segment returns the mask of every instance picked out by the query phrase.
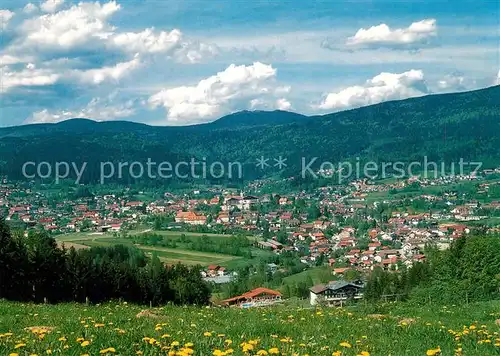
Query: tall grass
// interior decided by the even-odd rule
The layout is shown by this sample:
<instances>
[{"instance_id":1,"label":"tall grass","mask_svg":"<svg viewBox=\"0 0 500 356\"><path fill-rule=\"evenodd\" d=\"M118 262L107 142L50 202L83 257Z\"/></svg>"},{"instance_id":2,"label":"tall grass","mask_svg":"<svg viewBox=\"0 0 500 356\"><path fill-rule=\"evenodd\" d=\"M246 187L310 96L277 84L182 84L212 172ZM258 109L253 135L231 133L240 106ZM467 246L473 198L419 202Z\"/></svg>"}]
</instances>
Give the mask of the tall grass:
<instances>
[{"instance_id":1,"label":"tall grass","mask_svg":"<svg viewBox=\"0 0 500 356\"><path fill-rule=\"evenodd\" d=\"M483 303L466 306L432 307L420 308L402 304L388 304L378 307L362 307L342 309L325 308L319 309L282 306L263 309L249 309L180 307L168 306L152 309L145 316L137 317L143 308L138 306L117 303L89 306L74 304L46 305L23 304L1 301L0 306L0 355L96 355L105 354L128 355L230 355L265 355L270 354L293 355L476 355L500 355L500 326L496 323L500 316L500 302Z\"/></svg>"}]
</instances>

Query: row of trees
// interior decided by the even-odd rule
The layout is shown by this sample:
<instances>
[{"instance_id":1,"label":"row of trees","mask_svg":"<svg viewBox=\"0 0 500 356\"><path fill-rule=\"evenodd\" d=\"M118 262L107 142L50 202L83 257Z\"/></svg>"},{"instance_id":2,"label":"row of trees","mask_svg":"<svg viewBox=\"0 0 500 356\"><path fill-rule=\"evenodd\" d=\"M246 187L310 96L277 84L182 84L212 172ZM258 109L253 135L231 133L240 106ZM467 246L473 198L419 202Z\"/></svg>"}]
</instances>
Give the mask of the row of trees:
<instances>
[{"instance_id":1,"label":"row of trees","mask_svg":"<svg viewBox=\"0 0 500 356\"><path fill-rule=\"evenodd\" d=\"M167 267L154 255L150 260L139 249L119 245L107 248L99 247L79 250L59 248L53 238L42 232L33 233L25 237L12 234L5 222L0 220L0 260L2 264L0 271L0 298L22 301L42 302L46 300L50 302L60 302L67 301L84 302L88 300L92 302L102 302L107 300L116 299L143 304L161 305L170 302L177 304L208 304L211 293L209 286L202 280L200 272L197 268L190 268L180 264Z\"/></svg>"},{"instance_id":2,"label":"row of trees","mask_svg":"<svg viewBox=\"0 0 500 356\"><path fill-rule=\"evenodd\" d=\"M415 263L412 268L399 270L398 273L376 270L369 276L364 293L366 298L370 300L377 300L389 296L406 299L419 304L428 302L459 303L470 301L500 299L500 240L500 236L489 234L480 233L455 240L448 250L439 250L431 247L426 251L427 261L423 263Z\"/></svg>"}]
</instances>

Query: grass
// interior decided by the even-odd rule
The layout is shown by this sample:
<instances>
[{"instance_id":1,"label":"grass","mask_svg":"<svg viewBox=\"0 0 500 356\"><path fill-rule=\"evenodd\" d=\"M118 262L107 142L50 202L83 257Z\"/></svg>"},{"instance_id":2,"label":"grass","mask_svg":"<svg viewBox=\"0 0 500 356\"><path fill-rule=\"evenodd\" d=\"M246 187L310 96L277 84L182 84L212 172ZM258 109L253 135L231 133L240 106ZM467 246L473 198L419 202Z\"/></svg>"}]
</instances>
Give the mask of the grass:
<instances>
[{"instance_id":1,"label":"grass","mask_svg":"<svg viewBox=\"0 0 500 356\"><path fill-rule=\"evenodd\" d=\"M207 236L208 237L224 237L229 238L233 236L232 234L227 234L205 233L190 232L180 231L159 231L155 230L150 232L166 237L179 237L182 235L184 235L188 237L192 236L195 237ZM129 235L133 235L139 233L139 234L142 232L138 231L131 231L130 230Z\"/></svg>"},{"instance_id":2,"label":"grass","mask_svg":"<svg viewBox=\"0 0 500 356\"><path fill-rule=\"evenodd\" d=\"M234 235L228 234L202 233L193 232L175 231L153 231L150 229L142 228L144 229L137 229L126 232L130 236L135 235L139 235L146 232L152 232L152 233L166 237L179 237L184 234L187 237L200 237L204 236L208 238L213 237L223 237L230 238ZM56 238L59 241L76 241L86 239L91 240L100 236L111 236L111 232L106 234L93 232L75 232L61 235L57 235ZM248 235L248 238L253 241L258 239L257 237Z\"/></svg>"},{"instance_id":3,"label":"grass","mask_svg":"<svg viewBox=\"0 0 500 356\"><path fill-rule=\"evenodd\" d=\"M80 240L69 240L73 243L94 247L100 246L105 247L121 244L126 245L133 245L142 250L147 254L156 254L163 262L174 263L181 262L188 265L198 265L206 266L212 264L226 265L230 261L237 259L241 259L241 257L221 254L188 250L174 248L156 247L133 244L130 239L108 237L110 236L94 236L91 238L87 238Z\"/></svg>"},{"instance_id":4,"label":"grass","mask_svg":"<svg viewBox=\"0 0 500 356\"><path fill-rule=\"evenodd\" d=\"M131 239L117 237L113 237L111 233L99 233L80 232L56 236L56 240L61 244L65 242L65 246L70 247L74 244L77 246L87 246L91 247L100 246L104 247L111 246L118 244L132 245L142 250L147 254L155 254L164 262L174 264L180 262L187 265L196 265L207 266L211 264L221 265L230 269L235 269L244 265L252 264L253 259L246 259L242 257L225 254L208 252L197 251L181 248L172 248L134 244ZM154 231L166 237L180 237L182 233L188 236L205 236L209 244L210 238L219 237L225 237L230 238L230 235L193 233L188 232ZM273 253L255 248L251 248L252 255L256 258L265 257ZM146 230L129 231L129 236L145 231Z\"/></svg>"},{"instance_id":5,"label":"grass","mask_svg":"<svg viewBox=\"0 0 500 356\"><path fill-rule=\"evenodd\" d=\"M83 240L91 240L96 238L100 236L105 236L103 235L99 235L96 233L82 232L78 232L76 233L72 233L60 235L55 236L55 239L59 242L71 242Z\"/></svg>"},{"instance_id":6,"label":"grass","mask_svg":"<svg viewBox=\"0 0 500 356\"><path fill-rule=\"evenodd\" d=\"M292 285L299 283L297 282L312 280L314 285L324 283L334 279L334 277L332 274L332 268L328 266L322 266L318 267L314 267L293 275L285 277L282 284L287 285L285 284Z\"/></svg>"},{"instance_id":7,"label":"grass","mask_svg":"<svg viewBox=\"0 0 500 356\"><path fill-rule=\"evenodd\" d=\"M500 301L470 305L443 307L434 306L412 307L405 304L391 304L378 308L317 309L282 306L259 309L208 308L166 306L152 309L149 317L135 317L143 309L139 306L113 303L91 306L75 304L45 305L24 304L0 301L0 355L42 355L51 354L75 356L108 354L125 355L265 355L270 354L291 355L340 355L344 356L367 355L411 355L471 355L475 356L500 355L499 326L494 323L500 316Z\"/></svg>"}]
</instances>

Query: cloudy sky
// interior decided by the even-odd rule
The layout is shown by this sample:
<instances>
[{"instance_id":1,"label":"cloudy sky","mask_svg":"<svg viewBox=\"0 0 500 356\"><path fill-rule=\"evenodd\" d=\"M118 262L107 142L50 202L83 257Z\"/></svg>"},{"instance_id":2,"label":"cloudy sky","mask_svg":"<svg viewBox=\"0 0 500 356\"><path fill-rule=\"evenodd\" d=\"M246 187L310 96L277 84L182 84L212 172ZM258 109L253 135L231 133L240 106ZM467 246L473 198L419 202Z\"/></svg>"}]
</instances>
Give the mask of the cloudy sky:
<instances>
[{"instance_id":1,"label":"cloudy sky","mask_svg":"<svg viewBox=\"0 0 500 356\"><path fill-rule=\"evenodd\" d=\"M390 0L125 0L93 2L64 0L33 1L2 0L0 7L0 126L8 126L26 123L56 122L75 117L85 117L97 120L128 120L157 125L185 125L211 121L226 114L241 110L288 110L308 114L322 114L391 100L437 93L470 90L499 84L500 7L497 1L489 0Z\"/></svg>"}]
</instances>

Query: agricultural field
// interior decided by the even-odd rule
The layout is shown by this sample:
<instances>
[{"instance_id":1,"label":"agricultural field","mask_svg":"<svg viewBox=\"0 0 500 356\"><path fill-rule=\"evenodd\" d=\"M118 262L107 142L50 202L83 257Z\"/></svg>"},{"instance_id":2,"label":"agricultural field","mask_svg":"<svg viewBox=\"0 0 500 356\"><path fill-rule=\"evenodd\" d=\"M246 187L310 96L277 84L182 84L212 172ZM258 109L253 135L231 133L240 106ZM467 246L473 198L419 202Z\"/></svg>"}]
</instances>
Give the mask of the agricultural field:
<instances>
[{"instance_id":1,"label":"agricultural field","mask_svg":"<svg viewBox=\"0 0 500 356\"><path fill-rule=\"evenodd\" d=\"M173 231L154 231L150 229L144 228L127 231L127 235L131 236L143 234L149 232L168 238L175 238L184 235L188 237L205 237L209 238L214 237L221 237L230 238L233 236L229 234L201 233L195 232ZM60 235L55 236L56 240L61 241L65 241L72 242L82 240L91 240L96 239L102 237L109 237L113 236L112 233L88 232L74 232L76 233L71 233ZM248 240L255 241L259 238L252 236L248 236Z\"/></svg>"},{"instance_id":2,"label":"agricultural field","mask_svg":"<svg viewBox=\"0 0 500 356\"><path fill-rule=\"evenodd\" d=\"M198 264L202 265L217 264L223 264L238 258L237 256L233 256L221 254L202 252L174 248L154 247L139 245L134 245L146 253L146 255L150 255L154 253L162 260L166 262L173 263L181 262L188 265L194 265ZM101 247L108 247L119 244L128 245L133 245L129 239L108 237L103 237L92 240L85 240L77 241L77 243L86 245L90 247L100 246Z\"/></svg>"},{"instance_id":3,"label":"agricultural field","mask_svg":"<svg viewBox=\"0 0 500 356\"><path fill-rule=\"evenodd\" d=\"M210 307L182 307L168 306L144 310L139 306L116 303L88 306L76 304L46 305L24 304L0 301L0 355L7 355L133 355L340 355L344 356L393 355L471 355L475 356L500 355L500 301L472 305L441 307L436 306L416 307L394 303L376 307L334 309L330 308L302 308L285 305L260 309L241 309Z\"/></svg>"},{"instance_id":4,"label":"agricultural field","mask_svg":"<svg viewBox=\"0 0 500 356\"><path fill-rule=\"evenodd\" d=\"M155 229L154 233L165 237L178 237L182 235L190 236L195 237L207 236L208 237L222 237L229 238L233 236L234 235L228 234L206 233L189 232L179 231L171 231L173 230L165 231L156 231ZM132 235L143 232L138 230L134 230L129 232L129 235ZM257 240L258 240L258 238L254 236L249 235L246 237L252 241Z\"/></svg>"},{"instance_id":5,"label":"agricultural field","mask_svg":"<svg viewBox=\"0 0 500 356\"><path fill-rule=\"evenodd\" d=\"M156 254L162 261L174 264L179 262L188 265L196 265L207 266L211 264L217 264L232 269L245 264L252 263L250 259L247 259L241 256L212 252L197 251L190 249L186 249L181 246L174 248L136 244L129 238L115 237L110 233L96 233L80 232L56 236L59 245L63 245L68 248L73 247L78 248L93 247L98 246L103 247L107 247L119 244L128 245L132 245L144 251L148 255ZM207 239L208 244L211 239L222 238L231 238L231 235L213 234L208 234L185 232L155 231L154 233L167 238L177 239L182 235L189 237L202 237ZM260 250L256 248L249 249L254 257L270 255L270 252ZM136 230L128 233L130 236L147 232L149 230Z\"/></svg>"}]
</instances>

